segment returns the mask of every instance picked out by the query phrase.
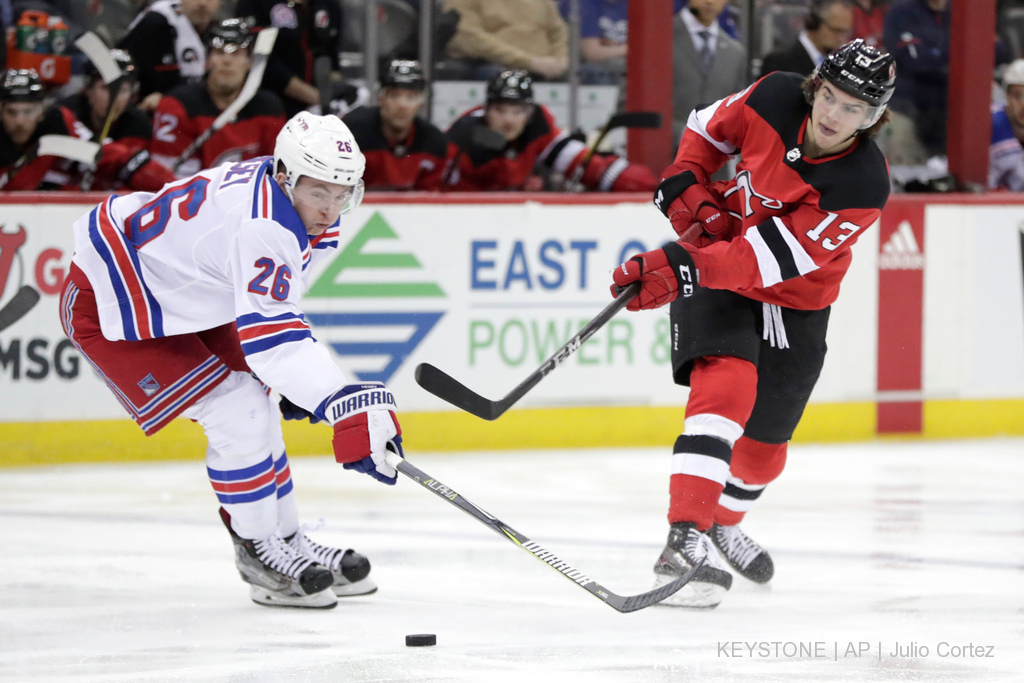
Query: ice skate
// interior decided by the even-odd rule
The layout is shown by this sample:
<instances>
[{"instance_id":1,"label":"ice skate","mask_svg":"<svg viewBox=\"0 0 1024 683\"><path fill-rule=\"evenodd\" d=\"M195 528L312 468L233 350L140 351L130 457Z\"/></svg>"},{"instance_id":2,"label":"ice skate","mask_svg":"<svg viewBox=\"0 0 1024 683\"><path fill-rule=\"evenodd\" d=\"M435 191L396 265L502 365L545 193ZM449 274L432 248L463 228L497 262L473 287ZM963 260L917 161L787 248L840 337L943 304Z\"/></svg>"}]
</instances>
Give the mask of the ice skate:
<instances>
[{"instance_id":1,"label":"ice skate","mask_svg":"<svg viewBox=\"0 0 1024 683\"><path fill-rule=\"evenodd\" d=\"M299 554L330 569L333 577L332 592L339 597L344 597L376 593L377 587L373 579L368 576L371 568L369 560L364 556L351 549L341 549L322 545L310 539L305 533L305 527L287 539L290 546Z\"/></svg>"},{"instance_id":2,"label":"ice skate","mask_svg":"<svg viewBox=\"0 0 1024 683\"><path fill-rule=\"evenodd\" d=\"M261 539L242 539L231 529L229 519L222 509L222 517L231 535L235 550L235 563L243 580L250 584L250 597L256 603L269 606L327 609L337 606L337 597L329 589L334 577L326 567L298 553L277 534Z\"/></svg>"},{"instance_id":3,"label":"ice skate","mask_svg":"<svg viewBox=\"0 0 1024 683\"><path fill-rule=\"evenodd\" d=\"M745 578L756 583L764 584L770 581L774 573L773 561L767 551L751 539L737 526L725 526L714 524L708 534L721 555L735 571Z\"/></svg>"},{"instance_id":4,"label":"ice skate","mask_svg":"<svg viewBox=\"0 0 1024 683\"><path fill-rule=\"evenodd\" d=\"M717 606L731 586L732 575L723 568L710 540L706 534L699 531L693 523L677 523L671 525L666 546L655 565L656 586L664 585L684 574L702 559L706 557L704 564L696 572L692 580L679 591L659 604L663 605L710 609Z\"/></svg>"}]
</instances>

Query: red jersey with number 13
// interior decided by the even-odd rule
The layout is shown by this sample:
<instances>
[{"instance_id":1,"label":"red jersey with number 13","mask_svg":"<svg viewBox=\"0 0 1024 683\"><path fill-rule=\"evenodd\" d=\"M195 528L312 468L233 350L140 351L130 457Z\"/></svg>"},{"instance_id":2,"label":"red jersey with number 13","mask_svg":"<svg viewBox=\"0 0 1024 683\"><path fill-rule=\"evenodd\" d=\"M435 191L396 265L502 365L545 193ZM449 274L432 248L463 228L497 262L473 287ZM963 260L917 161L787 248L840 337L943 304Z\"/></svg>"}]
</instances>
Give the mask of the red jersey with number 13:
<instances>
[{"instance_id":1,"label":"red jersey with number 13","mask_svg":"<svg viewBox=\"0 0 1024 683\"><path fill-rule=\"evenodd\" d=\"M733 291L758 301L803 310L818 310L836 301L841 281L851 262L851 247L863 232L877 221L888 197L890 186L887 163L873 140L858 137L852 146L836 155L813 159L805 158L801 149L810 119L810 108L801 89L802 76L777 71L738 93L691 114L673 165L664 172L665 177L692 169L703 183L734 154L742 154L733 180L711 184L712 193L724 197L724 206L735 219L726 239L692 252L702 286Z\"/></svg>"}]
</instances>

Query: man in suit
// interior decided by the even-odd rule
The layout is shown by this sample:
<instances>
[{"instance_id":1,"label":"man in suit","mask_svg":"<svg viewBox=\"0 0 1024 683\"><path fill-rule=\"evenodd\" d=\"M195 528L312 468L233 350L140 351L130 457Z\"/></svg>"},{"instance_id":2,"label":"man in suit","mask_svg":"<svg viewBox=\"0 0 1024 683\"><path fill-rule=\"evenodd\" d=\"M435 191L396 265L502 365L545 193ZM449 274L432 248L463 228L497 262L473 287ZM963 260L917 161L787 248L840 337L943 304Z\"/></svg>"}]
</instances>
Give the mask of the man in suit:
<instances>
[{"instance_id":1,"label":"man in suit","mask_svg":"<svg viewBox=\"0 0 1024 683\"><path fill-rule=\"evenodd\" d=\"M690 114L694 109L711 104L742 89L748 83L746 51L742 44L722 31L717 20L728 0L688 0L687 5L674 18L673 62L674 74L673 80L674 132L677 138L681 135Z\"/></svg>"},{"instance_id":2,"label":"man in suit","mask_svg":"<svg viewBox=\"0 0 1024 683\"><path fill-rule=\"evenodd\" d=\"M766 75L774 71L794 72L803 75L808 75L823 61L824 57L844 44L852 35L854 20L853 6L849 0L813 0L804 28L791 46L772 52L765 56L762 64L761 75Z\"/></svg>"}]
</instances>

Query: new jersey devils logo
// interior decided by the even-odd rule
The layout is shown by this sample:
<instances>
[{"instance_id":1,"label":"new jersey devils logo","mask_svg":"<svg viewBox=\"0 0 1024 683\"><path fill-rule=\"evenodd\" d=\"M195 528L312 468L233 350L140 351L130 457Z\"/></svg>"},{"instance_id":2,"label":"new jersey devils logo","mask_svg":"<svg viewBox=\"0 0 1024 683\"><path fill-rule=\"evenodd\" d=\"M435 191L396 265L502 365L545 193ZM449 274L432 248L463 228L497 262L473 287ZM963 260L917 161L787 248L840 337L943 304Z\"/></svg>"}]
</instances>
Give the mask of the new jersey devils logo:
<instances>
[{"instance_id":1,"label":"new jersey devils logo","mask_svg":"<svg viewBox=\"0 0 1024 683\"><path fill-rule=\"evenodd\" d=\"M39 300L40 295L32 286L23 283L25 272L19 253L20 248L24 245L27 236L24 226L19 225L18 231L11 233L5 232L0 224L0 303L4 303L0 311L0 331L10 326L31 310ZM11 274L16 263L18 265L17 290L14 295L5 301Z\"/></svg>"}]
</instances>

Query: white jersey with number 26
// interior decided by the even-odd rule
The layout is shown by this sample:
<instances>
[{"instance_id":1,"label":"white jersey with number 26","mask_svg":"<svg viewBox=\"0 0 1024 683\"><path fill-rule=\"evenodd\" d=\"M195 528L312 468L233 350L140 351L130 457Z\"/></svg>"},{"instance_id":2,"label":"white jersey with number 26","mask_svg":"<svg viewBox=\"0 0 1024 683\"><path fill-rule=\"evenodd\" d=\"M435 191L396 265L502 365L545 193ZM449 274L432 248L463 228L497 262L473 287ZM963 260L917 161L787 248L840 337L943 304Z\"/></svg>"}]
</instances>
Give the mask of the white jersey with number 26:
<instances>
[{"instance_id":1,"label":"white jersey with number 26","mask_svg":"<svg viewBox=\"0 0 1024 683\"><path fill-rule=\"evenodd\" d=\"M84 272L94 288L102 333L107 339L135 341L198 332L236 321L241 345L251 369L262 381L311 412L327 397L348 382L323 346L316 342L298 306L312 262L338 247L339 229L337 222L318 238L310 238L287 196L274 181L269 157L215 167L168 185L157 194L136 193L108 199L74 224L76 251L73 260Z\"/></svg>"}]
</instances>

